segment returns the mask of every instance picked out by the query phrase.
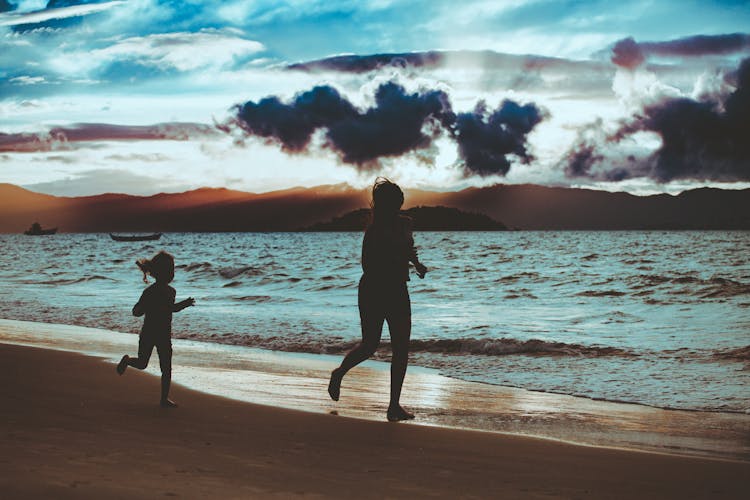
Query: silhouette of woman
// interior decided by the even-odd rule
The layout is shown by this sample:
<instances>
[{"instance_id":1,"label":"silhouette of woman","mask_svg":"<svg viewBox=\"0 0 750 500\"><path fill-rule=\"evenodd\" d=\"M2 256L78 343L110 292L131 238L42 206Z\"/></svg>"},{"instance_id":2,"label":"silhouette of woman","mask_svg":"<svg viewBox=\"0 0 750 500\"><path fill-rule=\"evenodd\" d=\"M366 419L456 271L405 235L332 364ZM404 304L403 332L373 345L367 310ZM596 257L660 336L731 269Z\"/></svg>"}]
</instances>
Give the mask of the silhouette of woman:
<instances>
[{"instance_id":1,"label":"silhouette of woman","mask_svg":"<svg viewBox=\"0 0 750 500\"><path fill-rule=\"evenodd\" d=\"M365 232L362 248L362 262L363 274L359 282L358 303L360 313L362 337L362 342L346 355L340 366L331 373L328 391L333 401L338 401L342 379L348 371L371 356L379 346L384 320L388 323L392 349L390 402L387 413L388 421L412 420L415 416L400 406L400 396L408 362L408 352L411 329L411 306L406 282L409 278L409 262L413 263L420 279L426 274L427 268L419 262L413 239L410 218L398 214L405 198L398 185L384 178L377 178L372 191L372 223Z\"/></svg>"},{"instance_id":2,"label":"silhouette of woman","mask_svg":"<svg viewBox=\"0 0 750 500\"><path fill-rule=\"evenodd\" d=\"M125 354L117 366L117 374L122 375L128 366L142 370L147 367L154 347L156 347L162 374L161 381L161 397L160 404L164 407L173 407L178 406L168 398L171 382L172 353L171 334L172 314L194 305L195 300L191 297L175 304L176 290L168 285L174 279L174 259L171 254L161 251L151 259L142 259L136 262L143 273L144 282L147 282L147 274L153 276L156 282L144 290L139 300L132 309L133 316L145 316L143 325L139 339L138 357L134 359Z\"/></svg>"}]
</instances>

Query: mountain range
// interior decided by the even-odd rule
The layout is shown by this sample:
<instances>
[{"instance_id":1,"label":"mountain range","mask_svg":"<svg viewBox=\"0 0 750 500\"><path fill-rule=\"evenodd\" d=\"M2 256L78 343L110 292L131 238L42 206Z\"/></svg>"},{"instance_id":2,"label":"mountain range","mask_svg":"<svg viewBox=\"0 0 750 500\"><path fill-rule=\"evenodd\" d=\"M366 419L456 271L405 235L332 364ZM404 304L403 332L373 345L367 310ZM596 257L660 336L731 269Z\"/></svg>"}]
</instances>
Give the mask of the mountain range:
<instances>
[{"instance_id":1,"label":"mountain range","mask_svg":"<svg viewBox=\"0 0 750 500\"><path fill-rule=\"evenodd\" d=\"M354 189L347 185L336 185L289 189L258 194L218 188L203 188L182 193L163 193L151 196L113 194L79 197L60 197L33 192L12 184L0 184L0 233L20 233L36 221L47 227L59 227L60 232L130 232L153 231L173 232L206 231L295 231L323 222L369 205L369 191ZM706 229L750 229L750 189L738 190L703 188L686 191L678 195L661 194L646 196L573 188L498 184L492 186L449 192L407 190L405 208L420 206L443 206L486 215L512 229L545 230Z\"/></svg>"}]
</instances>

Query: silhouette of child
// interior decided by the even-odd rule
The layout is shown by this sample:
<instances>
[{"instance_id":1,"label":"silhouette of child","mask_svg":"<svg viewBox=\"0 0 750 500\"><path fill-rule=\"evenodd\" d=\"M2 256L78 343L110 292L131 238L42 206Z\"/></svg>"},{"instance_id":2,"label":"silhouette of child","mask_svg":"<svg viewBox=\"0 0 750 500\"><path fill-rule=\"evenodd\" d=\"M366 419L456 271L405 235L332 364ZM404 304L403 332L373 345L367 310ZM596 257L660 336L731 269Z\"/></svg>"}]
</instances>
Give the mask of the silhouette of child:
<instances>
[{"instance_id":1,"label":"silhouette of child","mask_svg":"<svg viewBox=\"0 0 750 500\"><path fill-rule=\"evenodd\" d=\"M371 356L379 346L384 320L388 323L392 348L390 404L387 413L388 421L410 420L415 416L400 406L400 396L408 362L408 354L411 326L411 307L406 283L409 279L409 262L413 263L419 277L423 279L428 270L419 260L413 241L411 219L398 214L405 198L398 185L386 179L377 178L372 193L372 223L365 232L362 249L362 262L363 274L359 282L358 303L360 313L362 337L362 342L346 355L340 366L332 372L328 389L330 397L335 401L339 400L341 381L348 371Z\"/></svg>"},{"instance_id":2,"label":"silhouette of child","mask_svg":"<svg viewBox=\"0 0 750 500\"><path fill-rule=\"evenodd\" d=\"M145 289L132 311L134 316L145 316L141 332L139 337L138 358L133 358L124 354L116 369L118 374L122 375L128 366L142 370L147 368L154 346L157 350L162 375L161 380L161 398L160 403L162 407L177 407L175 403L168 398L171 381L171 363L172 355L171 332L172 313L177 312L194 305L195 300L191 297L175 304L176 291L168 284L174 279L174 259L171 254L161 251L151 259L142 259L136 262L143 273L144 282L148 282L147 275L154 277L156 282Z\"/></svg>"}]
</instances>

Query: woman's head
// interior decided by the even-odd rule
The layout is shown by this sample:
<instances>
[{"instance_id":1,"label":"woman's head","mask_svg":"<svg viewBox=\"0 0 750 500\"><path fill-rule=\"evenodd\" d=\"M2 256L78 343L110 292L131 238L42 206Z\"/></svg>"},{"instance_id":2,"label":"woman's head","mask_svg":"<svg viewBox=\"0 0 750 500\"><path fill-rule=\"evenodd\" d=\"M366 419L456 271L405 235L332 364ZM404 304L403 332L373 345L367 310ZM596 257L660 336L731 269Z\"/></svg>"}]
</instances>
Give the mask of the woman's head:
<instances>
[{"instance_id":1,"label":"woman's head","mask_svg":"<svg viewBox=\"0 0 750 500\"><path fill-rule=\"evenodd\" d=\"M404 201L404 194L398 185L383 177L378 177L376 180L372 190L372 206L375 222L381 219L397 216Z\"/></svg>"},{"instance_id":2,"label":"woman's head","mask_svg":"<svg viewBox=\"0 0 750 500\"><path fill-rule=\"evenodd\" d=\"M139 259L136 263L143 273L143 278L144 282L148 282L147 277L149 274L155 278L157 282L163 282L168 283L172 281L174 277L174 257L170 254L164 251L160 251L152 259Z\"/></svg>"}]
</instances>

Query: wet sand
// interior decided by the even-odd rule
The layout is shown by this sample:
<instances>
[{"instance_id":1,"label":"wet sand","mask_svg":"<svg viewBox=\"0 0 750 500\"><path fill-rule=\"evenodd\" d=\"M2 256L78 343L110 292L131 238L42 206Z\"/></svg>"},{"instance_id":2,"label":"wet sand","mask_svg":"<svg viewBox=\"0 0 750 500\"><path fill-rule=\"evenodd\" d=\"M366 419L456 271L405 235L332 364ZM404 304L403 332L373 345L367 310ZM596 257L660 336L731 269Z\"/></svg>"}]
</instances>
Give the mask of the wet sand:
<instances>
[{"instance_id":1,"label":"wet sand","mask_svg":"<svg viewBox=\"0 0 750 500\"><path fill-rule=\"evenodd\" d=\"M550 496L563 497L668 498L743 497L750 466L746 463L579 446L546 440L500 434L378 422L256 405L214 396L176 386L172 393L180 408L164 410L157 405L159 378L133 370L118 378L111 362L80 354L0 344L0 388L3 405L0 487L7 498L52 497L56 498L193 497L226 498L303 495L344 497L505 496L512 498Z\"/></svg>"},{"instance_id":2,"label":"wet sand","mask_svg":"<svg viewBox=\"0 0 750 500\"><path fill-rule=\"evenodd\" d=\"M616 403L467 382L441 376L434 371L411 366L407 375L403 395L404 405L417 414L417 419L408 424L470 429L541 437L587 445L627 448L696 456L735 459L750 462L750 415L666 410L639 405ZM383 422L387 404L389 380L389 364L370 361L352 371L344 380L341 400L335 403L326 396L329 371L340 362L341 356L310 355L273 352L245 347L175 339L174 380L193 389L242 401L323 414L335 413L341 416L361 418ZM102 357L115 364L123 353L135 354L138 336L110 331L64 325L0 320L0 342L72 351ZM158 364L155 352L147 372L158 376Z\"/></svg>"}]
</instances>

